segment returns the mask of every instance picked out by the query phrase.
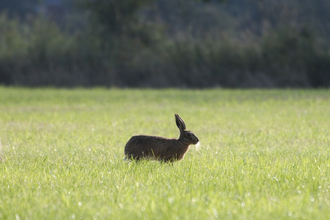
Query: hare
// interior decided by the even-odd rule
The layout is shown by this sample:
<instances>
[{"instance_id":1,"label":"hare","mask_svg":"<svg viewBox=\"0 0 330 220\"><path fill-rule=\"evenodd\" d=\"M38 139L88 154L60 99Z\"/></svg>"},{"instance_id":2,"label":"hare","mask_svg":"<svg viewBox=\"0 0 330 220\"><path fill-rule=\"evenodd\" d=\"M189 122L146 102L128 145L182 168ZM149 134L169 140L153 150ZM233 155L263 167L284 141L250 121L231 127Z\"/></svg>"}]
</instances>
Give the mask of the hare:
<instances>
[{"instance_id":1,"label":"hare","mask_svg":"<svg viewBox=\"0 0 330 220\"><path fill-rule=\"evenodd\" d=\"M175 118L177 126L180 131L180 135L178 139L170 139L162 137L141 135L131 137L127 143L125 147L125 153L126 159L135 159L133 160L148 159L159 160L165 162L172 162L182 160L185 154L189 150L189 145L194 144L198 144L199 140L192 131L187 131L185 124L178 114L175 114Z\"/></svg>"}]
</instances>

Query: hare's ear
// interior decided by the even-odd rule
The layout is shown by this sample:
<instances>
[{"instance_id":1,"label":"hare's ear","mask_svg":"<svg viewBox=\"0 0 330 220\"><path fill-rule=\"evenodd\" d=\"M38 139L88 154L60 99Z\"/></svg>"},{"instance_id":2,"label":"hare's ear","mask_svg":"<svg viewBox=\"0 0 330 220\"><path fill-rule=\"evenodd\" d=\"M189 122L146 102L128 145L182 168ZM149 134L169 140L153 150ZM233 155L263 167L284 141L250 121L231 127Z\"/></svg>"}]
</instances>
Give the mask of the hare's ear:
<instances>
[{"instance_id":1,"label":"hare's ear","mask_svg":"<svg viewBox=\"0 0 330 220\"><path fill-rule=\"evenodd\" d=\"M175 114L175 116L177 127L181 130L179 131L183 131L187 128L186 127L184 122L178 114Z\"/></svg>"}]
</instances>

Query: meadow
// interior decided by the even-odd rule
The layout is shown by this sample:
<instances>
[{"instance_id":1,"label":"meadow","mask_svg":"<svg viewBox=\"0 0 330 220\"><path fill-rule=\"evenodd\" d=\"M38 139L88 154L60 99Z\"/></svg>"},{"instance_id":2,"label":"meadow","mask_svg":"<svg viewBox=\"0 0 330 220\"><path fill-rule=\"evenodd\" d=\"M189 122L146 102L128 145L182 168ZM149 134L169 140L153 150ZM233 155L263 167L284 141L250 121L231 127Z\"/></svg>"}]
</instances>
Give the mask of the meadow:
<instances>
[{"instance_id":1,"label":"meadow","mask_svg":"<svg viewBox=\"0 0 330 220\"><path fill-rule=\"evenodd\" d=\"M181 219L330 219L330 90L227 90L221 89L199 90L158 90L102 89L36 89L0 87L0 148L2 160L0 164L0 219ZM123 161L125 144L132 135L143 134L177 138L179 134L174 117L175 112L182 117L188 129L194 132L200 140L199 145L191 147L183 160L173 165L150 161L128 163Z\"/></svg>"}]
</instances>

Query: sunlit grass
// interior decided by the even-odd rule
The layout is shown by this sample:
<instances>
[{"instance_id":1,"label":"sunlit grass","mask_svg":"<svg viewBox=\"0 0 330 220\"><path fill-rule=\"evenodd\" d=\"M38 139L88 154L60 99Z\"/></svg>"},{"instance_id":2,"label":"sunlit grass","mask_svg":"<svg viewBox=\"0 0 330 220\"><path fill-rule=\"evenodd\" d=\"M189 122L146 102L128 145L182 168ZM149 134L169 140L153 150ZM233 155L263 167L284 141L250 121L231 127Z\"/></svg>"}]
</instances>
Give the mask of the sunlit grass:
<instances>
[{"instance_id":1,"label":"sunlit grass","mask_svg":"<svg viewBox=\"0 0 330 220\"><path fill-rule=\"evenodd\" d=\"M0 88L0 149L3 160L0 164L0 219L226 219L330 219L330 90L311 91L295 90L157 90L77 89L71 90ZM201 141L198 147L192 146L183 160L172 165L149 161L136 164L123 161L125 144L133 134L146 134L177 138L179 132L175 124L174 113L178 113L184 120L188 129L194 132Z\"/></svg>"}]
</instances>

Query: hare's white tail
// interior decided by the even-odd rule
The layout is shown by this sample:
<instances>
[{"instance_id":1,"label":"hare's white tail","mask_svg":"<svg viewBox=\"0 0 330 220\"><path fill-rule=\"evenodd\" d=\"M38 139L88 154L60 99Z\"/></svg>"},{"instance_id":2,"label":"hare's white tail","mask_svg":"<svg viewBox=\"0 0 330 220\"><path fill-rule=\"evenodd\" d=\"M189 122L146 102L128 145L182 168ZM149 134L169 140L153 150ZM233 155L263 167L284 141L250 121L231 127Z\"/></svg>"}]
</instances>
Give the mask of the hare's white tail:
<instances>
[{"instance_id":1,"label":"hare's white tail","mask_svg":"<svg viewBox=\"0 0 330 220\"><path fill-rule=\"evenodd\" d=\"M195 147L198 152L201 148L200 140L195 146Z\"/></svg>"}]
</instances>

